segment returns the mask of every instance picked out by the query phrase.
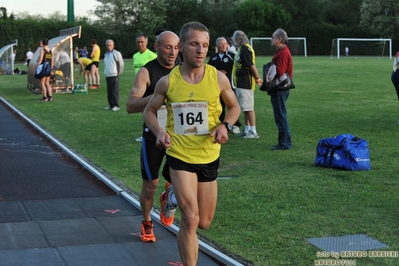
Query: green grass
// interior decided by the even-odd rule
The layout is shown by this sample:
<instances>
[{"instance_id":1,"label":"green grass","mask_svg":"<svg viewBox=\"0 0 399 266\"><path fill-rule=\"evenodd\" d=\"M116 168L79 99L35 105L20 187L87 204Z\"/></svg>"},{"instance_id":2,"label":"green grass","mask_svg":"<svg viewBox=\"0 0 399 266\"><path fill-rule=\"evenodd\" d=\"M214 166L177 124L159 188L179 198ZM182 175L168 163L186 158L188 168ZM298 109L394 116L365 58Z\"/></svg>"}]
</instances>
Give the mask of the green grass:
<instances>
[{"instance_id":1,"label":"green grass","mask_svg":"<svg viewBox=\"0 0 399 266\"><path fill-rule=\"evenodd\" d=\"M399 150L398 101L390 79L392 62L388 59L366 58L342 58L338 60L325 57L294 57L294 81L297 89L292 90L288 102L289 121L293 140L293 149L288 151L271 151L270 147L277 143L277 130L274 122L269 96L257 89L255 96L255 108L260 139L244 139L231 135L229 142L222 147L220 176L232 178L218 180L219 190L218 204L215 218L209 230L199 232L201 236L218 246L222 250L244 260L247 265L314 265L318 249L307 242L307 238L353 234L365 234L388 245L388 250L399 251L398 192ZM126 60L126 69L121 78L121 112L104 111L103 107L107 106L105 83L102 75L102 87L86 95L56 94L53 102L39 103L40 96L26 90L26 76L0 76L0 95L71 147L108 172L136 192L140 192L141 182L139 163L140 144L133 140L141 135L142 119L141 114L128 115L124 109L134 77L131 61ZM369 141L372 171L355 172L314 167L315 149L319 139L342 133L351 133ZM356 260L357 265L398 265L398 258L348 258ZM258 70L270 59L258 57Z\"/></svg>"}]
</instances>

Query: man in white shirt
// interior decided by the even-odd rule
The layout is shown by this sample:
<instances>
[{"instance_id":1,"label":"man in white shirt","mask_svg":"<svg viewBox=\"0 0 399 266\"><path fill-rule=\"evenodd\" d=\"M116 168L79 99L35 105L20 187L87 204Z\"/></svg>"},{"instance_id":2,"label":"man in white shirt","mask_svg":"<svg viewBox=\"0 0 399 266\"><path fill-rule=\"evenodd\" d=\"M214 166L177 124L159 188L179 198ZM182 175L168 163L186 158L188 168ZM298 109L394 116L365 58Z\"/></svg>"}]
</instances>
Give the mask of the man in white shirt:
<instances>
[{"instance_id":1,"label":"man in white shirt","mask_svg":"<svg viewBox=\"0 0 399 266\"><path fill-rule=\"evenodd\" d=\"M26 64L28 68L29 66L29 64L33 56L33 51L32 53L31 48L29 48L27 53L26 54Z\"/></svg>"},{"instance_id":2,"label":"man in white shirt","mask_svg":"<svg viewBox=\"0 0 399 266\"><path fill-rule=\"evenodd\" d=\"M107 51L104 56L104 73L106 78L107 90L108 106L104 108L107 110L118 111L120 110L119 105L119 75L123 72L124 68L124 63L123 58L120 52L114 49L114 41L110 39L106 41L106 45Z\"/></svg>"}]
</instances>

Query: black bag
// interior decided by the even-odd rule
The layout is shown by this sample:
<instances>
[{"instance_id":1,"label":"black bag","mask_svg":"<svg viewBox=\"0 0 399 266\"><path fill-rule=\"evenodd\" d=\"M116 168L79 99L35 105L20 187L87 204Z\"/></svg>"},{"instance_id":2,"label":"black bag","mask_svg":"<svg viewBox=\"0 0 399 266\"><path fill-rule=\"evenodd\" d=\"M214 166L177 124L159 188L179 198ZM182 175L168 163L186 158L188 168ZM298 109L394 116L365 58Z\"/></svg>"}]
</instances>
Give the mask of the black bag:
<instances>
[{"instance_id":1,"label":"black bag","mask_svg":"<svg viewBox=\"0 0 399 266\"><path fill-rule=\"evenodd\" d=\"M296 88L292 80L287 72L285 73L280 77L279 78L275 77L276 75L276 66L274 63L270 62L264 65L263 66L263 81L264 81L261 87L260 88L261 91L265 91L269 94L273 93L279 90L284 90Z\"/></svg>"},{"instance_id":2,"label":"black bag","mask_svg":"<svg viewBox=\"0 0 399 266\"><path fill-rule=\"evenodd\" d=\"M46 76L50 76L51 72L51 68L49 63L47 62L43 62L45 63L40 64L35 71L34 77L38 79L40 79Z\"/></svg>"}]
</instances>

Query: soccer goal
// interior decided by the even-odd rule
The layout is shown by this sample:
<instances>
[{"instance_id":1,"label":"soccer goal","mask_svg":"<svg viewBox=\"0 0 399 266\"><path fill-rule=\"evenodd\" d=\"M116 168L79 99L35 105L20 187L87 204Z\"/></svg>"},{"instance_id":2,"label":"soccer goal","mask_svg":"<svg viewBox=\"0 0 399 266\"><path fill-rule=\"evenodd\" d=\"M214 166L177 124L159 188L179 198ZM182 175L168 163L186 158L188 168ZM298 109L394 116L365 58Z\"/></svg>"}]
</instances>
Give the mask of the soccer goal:
<instances>
[{"instance_id":1,"label":"soccer goal","mask_svg":"<svg viewBox=\"0 0 399 266\"><path fill-rule=\"evenodd\" d=\"M383 57L387 57L392 58L392 39L388 39L380 38L382 39L360 38L338 38L332 40L331 53L331 58L337 57L339 60L341 55L350 56L375 56L379 58Z\"/></svg>"},{"instance_id":2,"label":"soccer goal","mask_svg":"<svg viewBox=\"0 0 399 266\"><path fill-rule=\"evenodd\" d=\"M271 46L271 37L254 37L250 38L250 43L253 48L254 49L257 56L266 56L273 55L275 51L275 48ZM307 51L306 38L304 37L289 37L288 40L288 46L290 50L292 55L304 56L307 57Z\"/></svg>"}]
</instances>

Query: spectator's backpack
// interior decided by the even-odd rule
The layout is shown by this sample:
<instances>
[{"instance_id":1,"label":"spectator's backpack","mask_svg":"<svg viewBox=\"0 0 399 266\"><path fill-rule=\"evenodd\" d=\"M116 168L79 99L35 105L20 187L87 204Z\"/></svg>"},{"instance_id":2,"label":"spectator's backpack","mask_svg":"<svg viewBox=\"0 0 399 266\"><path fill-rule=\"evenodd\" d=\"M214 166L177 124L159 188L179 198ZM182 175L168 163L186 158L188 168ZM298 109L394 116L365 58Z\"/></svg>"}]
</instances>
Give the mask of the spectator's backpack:
<instances>
[{"instance_id":1,"label":"spectator's backpack","mask_svg":"<svg viewBox=\"0 0 399 266\"><path fill-rule=\"evenodd\" d=\"M333 168L338 168L350 170L370 170L371 168L369 150L367 141L359 138L350 134L343 134L333 137L320 139L317 146L316 152L315 165Z\"/></svg>"}]
</instances>

